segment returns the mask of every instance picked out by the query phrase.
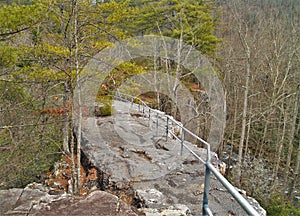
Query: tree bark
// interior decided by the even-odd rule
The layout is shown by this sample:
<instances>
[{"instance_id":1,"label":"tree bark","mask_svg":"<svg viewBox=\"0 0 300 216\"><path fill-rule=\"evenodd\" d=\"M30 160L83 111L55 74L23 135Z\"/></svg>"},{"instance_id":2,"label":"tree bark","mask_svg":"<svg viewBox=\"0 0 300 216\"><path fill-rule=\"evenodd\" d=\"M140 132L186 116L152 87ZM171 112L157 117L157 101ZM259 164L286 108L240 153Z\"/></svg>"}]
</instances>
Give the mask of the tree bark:
<instances>
[{"instance_id":1,"label":"tree bark","mask_svg":"<svg viewBox=\"0 0 300 216\"><path fill-rule=\"evenodd\" d=\"M244 92L243 105L242 120L241 133L239 145L238 159L236 176L235 180L235 184L239 187L240 186L241 174L241 167L243 155L243 147L245 139L246 128L247 120L248 100L248 96L250 79L251 68L250 67L250 49L247 42L245 37L244 37L240 31L239 32L239 36L242 43L245 51L246 53L246 72L245 81Z\"/></svg>"},{"instance_id":2,"label":"tree bark","mask_svg":"<svg viewBox=\"0 0 300 216\"><path fill-rule=\"evenodd\" d=\"M78 50L78 4L77 0L75 0L74 3L74 33L75 53L75 63L76 79L77 99L78 107L78 111L77 132L77 188L76 195L80 195L81 183L81 123L82 119L81 100L81 93L80 88L81 88L80 84L79 71Z\"/></svg>"},{"instance_id":3,"label":"tree bark","mask_svg":"<svg viewBox=\"0 0 300 216\"><path fill-rule=\"evenodd\" d=\"M245 144L245 155L248 155L248 151L249 143L250 136L251 124L252 120L251 116L252 110L252 104L250 105L250 109L249 113L250 115L248 116L247 131L246 139Z\"/></svg>"},{"instance_id":4,"label":"tree bark","mask_svg":"<svg viewBox=\"0 0 300 216\"><path fill-rule=\"evenodd\" d=\"M287 117L288 114L286 110L284 110L283 105L282 105L281 109L283 113L283 127L281 137L279 143L278 152L277 150L276 164L273 173L273 182L270 192L271 190L271 195L274 191L275 192L276 185L278 173L281 159L283 147L284 145L285 135L286 133ZM280 127L279 125L278 127ZM279 124L280 126L280 123Z\"/></svg>"},{"instance_id":5,"label":"tree bark","mask_svg":"<svg viewBox=\"0 0 300 216\"><path fill-rule=\"evenodd\" d=\"M284 188L286 189L288 186L288 177L290 170L290 166L292 157L294 140L295 133L296 129L297 122L297 116L299 108L299 98L300 94L298 90L297 92L298 89L297 89L293 112L292 115L293 116L291 126L291 130L289 139L288 152L286 165L284 173L285 173L284 178Z\"/></svg>"},{"instance_id":6,"label":"tree bark","mask_svg":"<svg viewBox=\"0 0 300 216\"><path fill-rule=\"evenodd\" d=\"M68 104L69 104L70 94L71 90L70 88L69 81L65 81L64 84L64 94L63 101L64 111L63 132L63 151L67 154L71 153L70 152L69 146L70 140L70 129L69 112L70 112Z\"/></svg>"},{"instance_id":7,"label":"tree bark","mask_svg":"<svg viewBox=\"0 0 300 216\"><path fill-rule=\"evenodd\" d=\"M298 146L297 155L296 164L295 168L293 181L292 183L292 187L290 189L290 195L294 193L293 192L296 188L297 182L299 182L299 179L300 175L299 177L300 161L300 141L299 139ZM299 133L299 130L298 131Z\"/></svg>"}]
</instances>

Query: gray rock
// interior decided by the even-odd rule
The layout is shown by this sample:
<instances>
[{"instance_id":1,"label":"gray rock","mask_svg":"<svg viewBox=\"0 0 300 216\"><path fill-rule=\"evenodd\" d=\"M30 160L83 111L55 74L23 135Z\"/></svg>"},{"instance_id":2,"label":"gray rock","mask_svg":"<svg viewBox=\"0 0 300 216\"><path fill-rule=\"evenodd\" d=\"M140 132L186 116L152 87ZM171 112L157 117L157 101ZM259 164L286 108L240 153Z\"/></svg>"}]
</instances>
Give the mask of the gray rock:
<instances>
[{"instance_id":1,"label":"gray rock","mask_svg":"<svg viewBox=\"0 0 300 216\"><path fill-rule=\"evenodd\" d=\"M257 201L258 200L253 199L255 198L250 197L246 197L247 200L254 208L261 216L266 216L267 214L265 209L263 209Z\"/></svg>"},{"instance_id":2,"label":"gray rock","mask_svg":"<svg viewBox=\"0 0 300 216\"><path fill-rule=\"evenodd\" d=\"M154 208L158 206L161 206L166 205L166 197L159 191L153 188L152 189L142 190L136 190L136 198L142 202L144 206L150 208Z\"/></svg>"},{"instance_id":3,"label":"gray rock","mask_svg":"<svg viewBox=\"0 0 300 216\"><path fill-rule=\"evenodd\" d=\"M170 206L166 209L160 209L146 208L142 208L141 211L147 215L145 216L191 216L190 210L189 210L187 206L183 205L178 205L174 206Z\"/></svg>"},{"instance_id":4,"label":"gray rock","mask_svg":"<svg viewBox=\"0 0 300 216\"><path fill-rule=\"evenodd\" d=\"M187 206L192 215L202 215L202 210L203 190L205 166L197 160L186 150L181 151L181 144L172 139L165 140L165 130L156 130L155 123L150 123L150 129L148 120L142 116L138 118L130 115L132 109L129 105L122 102L115 101L114 104L115 111L113 116L102 118L85 118L83 125L82 142L82 149L85 154L91 161L98 168L109 177L105 183L107 188L116 188L121 191L126 188L132 188L136 193L137 206L147 210L142 210L149 215L154 214L163 215L156 212L171 211L170 215L175 214L174 206L180 205ZM236 215L247 215L241 207L226 190L219 181L212 176L209 198L209 205L214 215L227 215L230 211ZM191 143L185 142L186 145L204 160L206 159L206 149L199 148ZM212 163L222 171L224 171L223 163L219 161L216 154L211 152ZM258 209L262 209L259 204L252 202Z\"/></svg>"},{"instance_id":5,"label":"gray rock","mask_svg":"<svg viewBox=\"0 0 300 216\"><path fill-rule=\"evenodd\" d=\"M95 191L83 198L73 197L66 194L53 196L39 190L26 188L27 189L20 189L0 190L0 215L11 215L15 216L19 215L21 216L30 215L46 215L50 216L65 215L92 215L107 216L111 215L116 216L125 216L123 215L133 216L146 215L138 211L131 206L125 203L116 196L103 191Z\"/></svg>"},{"instance_id":6,"label":"gray rock","mask_svg":"<svg viewBox=\"0 0 300 216\"><path fill-rule=\"evenodd\" d=\"M56 202L51 203L42 209L37 213L40 215L85 215L114 216L122 216L126 215L129 216L133 216L146 215L133 208L129 205L125 203L116 196L103 191L94 191L86 197L82 199L71 197L65 198L60 200Z\"/></svg>"},{"instance_id":7,"label":"gray rock","mask_svg":"<svg viewBox=\"0 0 300 216\"><path fill-rule=\"evenodd\" d=\"M37 189L43 192L49 192L49 188L46 186L40 183L33 182L29 184L26 186L26 189Z\"/></svg>"},{"instance_id":8,"label":"gray rock","mask_svg":"<svg viewBox=\"0 0 300 216\"><path fill-rule=\"evenodd\" d=\"M1 215L3 214L14 215L26 215L32 212L35 207L58 199L63 196L50 195L46 192L42 191L38 189L32 189L28 187L24 188L26 189L19 189L1 190L0 193L0 207Z\"/></svg>"},{"instance_id":9,"label":"gray rock","mask_svg":"<svg viewBox=\"0 0 300 216\"><path fill-rule=\"evenodd\" d=\"M14 208L15 207L17 202L22 194L23 190L24 189L20 189L14 188L15 189L4 190L0 190L0 215L2 215L6 212Z\"/></svg>"}]
</instances>

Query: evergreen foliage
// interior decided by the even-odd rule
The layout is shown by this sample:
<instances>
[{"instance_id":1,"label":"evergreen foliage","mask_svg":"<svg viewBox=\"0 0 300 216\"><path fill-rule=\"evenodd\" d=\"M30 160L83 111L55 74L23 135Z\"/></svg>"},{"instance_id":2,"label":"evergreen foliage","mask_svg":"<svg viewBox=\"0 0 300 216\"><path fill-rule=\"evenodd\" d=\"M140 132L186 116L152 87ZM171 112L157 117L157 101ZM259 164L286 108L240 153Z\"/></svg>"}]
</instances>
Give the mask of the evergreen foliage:
<instances>
[{"instance_id":1,"label":"evergreen foliage","mask_svg":"<svg viewBox=\"0 0 300 216\"><path fill-rule=\"evenodd\" d=\"M143 0L139 1L130 1L135 6L137 11L135 15L125 23L125 26L132 35L139 35L154 34L167 36L180 39L192 45L204 54L211 55L215 53L218 44L221 40L213 33L216 28L219 11L214 1L190 0L164 0L160 1L156 0L155 1L149 0Z\"/></svg>"}]
</instances>

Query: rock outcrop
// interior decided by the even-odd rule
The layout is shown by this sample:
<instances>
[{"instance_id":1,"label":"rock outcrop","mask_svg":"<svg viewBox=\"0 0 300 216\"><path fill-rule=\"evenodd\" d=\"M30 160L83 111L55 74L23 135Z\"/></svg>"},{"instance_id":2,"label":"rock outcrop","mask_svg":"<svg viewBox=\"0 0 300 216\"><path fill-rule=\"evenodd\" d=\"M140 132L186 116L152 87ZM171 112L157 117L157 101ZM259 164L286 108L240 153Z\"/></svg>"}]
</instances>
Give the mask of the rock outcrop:
<instances>
[{"instance_id":1,"label":"rock outcrop","mask_svg":"<svg viewBox=\"0 0 300 216\"><path fill-rule=\"evenodd\" d=\"M42 185L35 185L33 188L32 185L24 189L20 189L0 190L0 215L24 216L31 215L55 216L60 215L64 216L75 215L87 215L110 216L108 215L117 216L122 216L126 215L131 216L135 216L146 215L138 211L133 207L127 204L114 195L103 191L95 191L84 197L73 197L66 194L50 195Z\"/></svg>"},{"instance_id":2,"label":"rock outcrop","mask_svg":"<svg viewBox=\"0 0 300 216\"><path fill-rule=\"evenodd\" d=\"M83 123L82 142L82 150L85 160L84 164L90 164L82 169L84 173L89 173L84 185L88 190L87 195L79 198L71 196L62 191L53 190L38 184L32 184L24 189L13 189L0 191L0 215L93 215L106 216L110 215L119 216L143 215L150 216L181 216L202 215L202 202L203 198L205 166L197 160L178 142L170 138L166 143L164 130L155 130L155 123L152 127L154 130L149 130L149 123L144 115L136 116L129 115L130 108L120 102L114 102L116 115L98 118L87 117ZM215 216L234 215L248 215L226 190L218 180L212 175L210 180L209 205L212 212ZM55 169L51 175L55 179L59 178L64 180L59 184L51 180L47 181L48 185L57 189L69 190L67 184L70 177L67 170L70 169L69 164L61 162L55 166L61 170ZM265 211L254 198L247 197L244 191L239 191L261 215L267 215ZM205 160L207 151L188 142L183 143ZM212 163L224 173L224 166L215 153L211 153ZM91 189L96 191L88 193Z\"/></svg>"},{"instance_id":3,"label":"rock outcrop","mask_svg":"<svg viewBox=\"0 0 300 216\"><path fill-rule=\"evenodd\" d=\"M130 191L130 196L134 196L131 203L148 215L166 215L166 212L172 212L169 215L175 214L174 211L178 212L182 215L202 215L202 203L203 195L205 166L193 157L188 151L181 147L180 143L172 139L165 140L165 130L156 130L156 124L150 122L153 130L149 129L149 124L147 116L133 116L129 114L132 113L130 106L122 102L115 101L114 105L115 109L115 115L103 118L86 118L83 125L82 142L82 151L95 167L99 168L105 175L106 189L113 191ZM226 215L230 214L241 215L247 215L241 207L218 181L212 175L211 180L211 187L209 197L209 205L214 215ZM199 148L191 143L185 142L186 145L204 160L206 159L206 149ZM223 169L222 164L215 153L211 153L212 161L216 167ZM262 215L266 214L259 204L255 202L254 206ZM184 207L185 210L178 209L178 206Z\"/></svg>"}]
</instances>

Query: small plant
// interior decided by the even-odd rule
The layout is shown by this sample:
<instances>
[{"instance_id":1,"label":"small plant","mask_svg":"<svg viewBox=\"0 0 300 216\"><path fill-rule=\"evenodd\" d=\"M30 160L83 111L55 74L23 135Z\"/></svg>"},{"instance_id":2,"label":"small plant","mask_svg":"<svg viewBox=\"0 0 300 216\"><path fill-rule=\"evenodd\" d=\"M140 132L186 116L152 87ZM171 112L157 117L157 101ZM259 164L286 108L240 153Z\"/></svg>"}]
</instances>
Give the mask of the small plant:
<instances>
[{"instance_id":1,"label":"small plant","mask_svg":"<svg viewBox=\"0 0 300 216\"><path fill-rule=\"evenodd\" d=\"M112 101L113 101L111 96L99 96L96 104L94 113L96 114L94 115L98 117L103 116L110 116L112 113Z\"/></svg>"},{"instance_id":2,"label":"small plant","mask_svg":"<svg viewBox=\"0 0 300 216\"><path fill-rule=\"evenodd\" d=\"M286 199L283 194L279 193L272 195L267 201L266 205L264 206L266 210L268 215L277 216L296 216L300 215L300 209L296 207L293 203L290 202L290 200Z\"/></svg>"}]
</instances>

